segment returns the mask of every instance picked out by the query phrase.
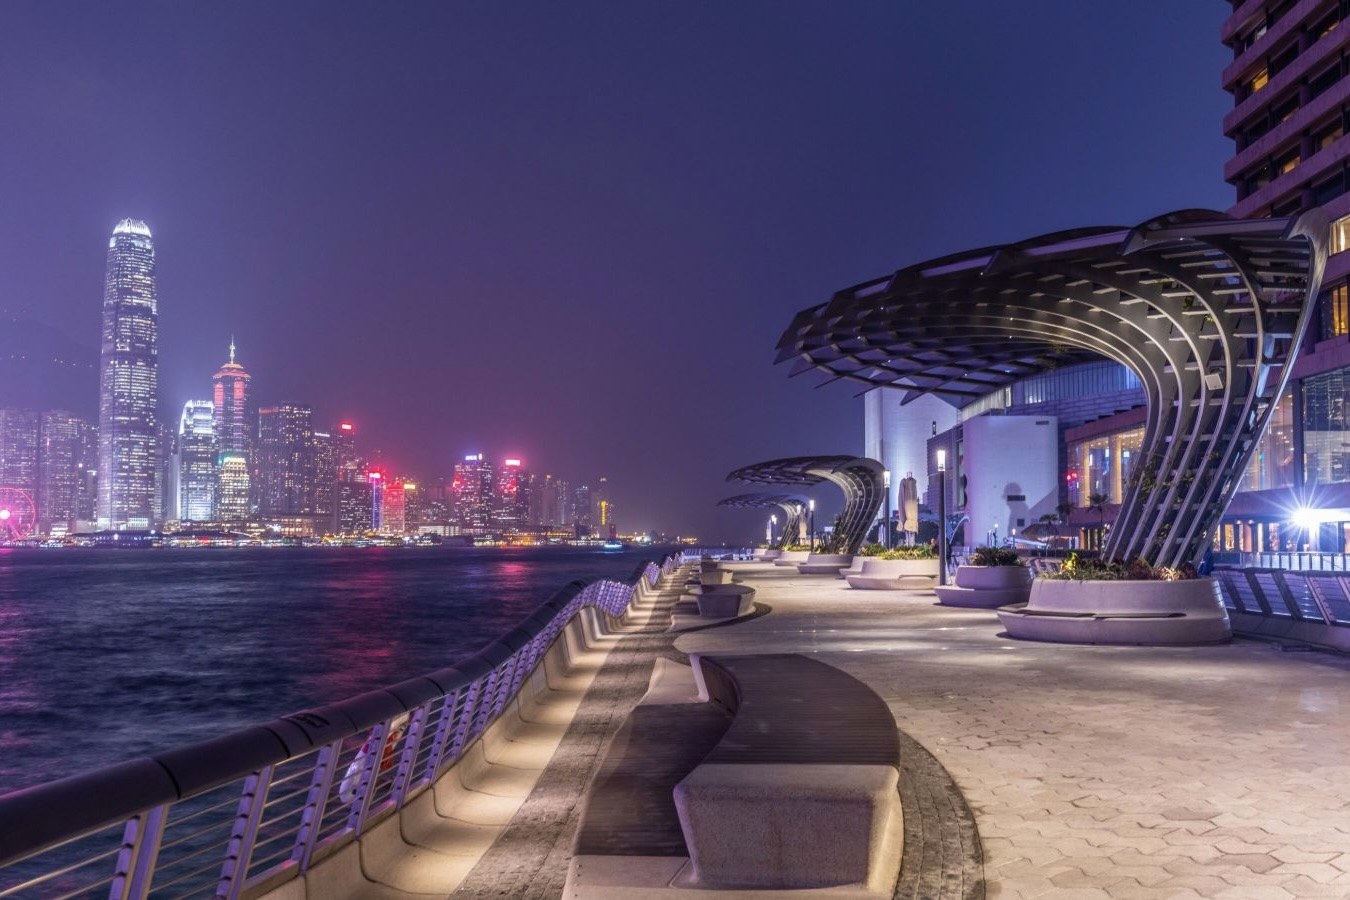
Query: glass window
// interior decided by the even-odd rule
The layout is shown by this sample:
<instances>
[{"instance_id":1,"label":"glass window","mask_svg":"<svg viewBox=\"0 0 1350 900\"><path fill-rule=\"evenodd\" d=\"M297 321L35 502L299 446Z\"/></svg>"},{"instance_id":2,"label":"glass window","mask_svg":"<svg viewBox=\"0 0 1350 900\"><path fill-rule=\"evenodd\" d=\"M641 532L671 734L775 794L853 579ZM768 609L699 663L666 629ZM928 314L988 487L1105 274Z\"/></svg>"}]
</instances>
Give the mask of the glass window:
<instances>
[{"instance_id":1,"label":"glass window","mask_svg":"<svg viewBox=\"0 0 1350 900\"><path fill-rule=\"evenodd\" d=\"M1309 485L1350 482L1350 431L1347 427L1347 407L1350 403L1350 369L1340 369L1303 380L1303 427L1304 431L1305 479Z\"/></svg>"},{"instance_id":2,"label":"glass window","mask_svg":"<svg viewBox=\"0 0 1350 900\"><path fill-rule=\"evenodd\" d=\"M1269 78L1268 70L1263 66L1248 80L1247 87L1249 93L1254 93L1262 89L1268 84Z\"/></svg>"},{"instance_id":3,"label":"glass window","mask_svg":"<svg viewBox=\"0 0 1350 900\"><path fill-rule=\"evenodd\" d=\"M1320 339L1325 340L1350 333L1350 291L1344 281L1321 292L1318 298L1321 322Z\"/></svg>"},{"instance_id":4,"label":"glass window","mask_svg":"<svg viewBox=\"0 0 1350 900\"><path fill-rule=\"evenodd\" d=\"M1334 254L1344 252L1350 248L1350 215L1334 221L1331 226L1330 252Z\"/></svg>"},{"instance_id":5,"label":"glass window","mask_svg":"<svg viewBox=\"0 0 1350 900\"><path fill-rule=\"evenodd\" d=\"M1265 433L1259 442L1240 485L1240 490L1248 491L1290 487L1294 484L1293 413L1292 394L1287 392L1281 396L1272 414Z\"/></svg>"}]
</instances>

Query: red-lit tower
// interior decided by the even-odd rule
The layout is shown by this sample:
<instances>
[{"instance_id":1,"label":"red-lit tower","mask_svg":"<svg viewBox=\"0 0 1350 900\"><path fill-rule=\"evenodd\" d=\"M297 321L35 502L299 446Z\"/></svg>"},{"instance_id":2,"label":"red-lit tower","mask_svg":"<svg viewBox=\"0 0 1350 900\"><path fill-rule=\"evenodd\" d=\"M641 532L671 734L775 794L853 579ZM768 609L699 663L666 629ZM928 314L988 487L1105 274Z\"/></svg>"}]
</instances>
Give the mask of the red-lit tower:
<instances>
[{"instance_id":1,"label":"red-lit tower","mask_svg":"<svg viewBox=\"0 0 1350 900\"><path fill-rule=\"evenodd\" d=\"M213 422L218 448L218 464L217 517L224 521L236 521L248 519L252 507L253 465L251 431L248 410L248 392L251 376L235 360L235 343L231 338L229 359L213 377Z\"/></svg>"}]
</instances>

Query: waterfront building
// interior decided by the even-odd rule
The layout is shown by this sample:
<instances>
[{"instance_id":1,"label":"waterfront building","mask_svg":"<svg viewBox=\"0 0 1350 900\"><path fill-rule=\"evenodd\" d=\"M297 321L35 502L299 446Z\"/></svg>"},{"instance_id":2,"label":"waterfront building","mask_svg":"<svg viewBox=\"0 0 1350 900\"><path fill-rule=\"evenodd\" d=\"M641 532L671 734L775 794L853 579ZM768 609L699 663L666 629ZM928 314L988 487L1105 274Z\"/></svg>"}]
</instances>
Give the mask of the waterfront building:
<instances>
[{"instance_id":1,"label":"waterfront building","mask_svg":"<svg viewBox=\"0 0 1350 900\"><path fill-rule=\"evenodd\" d=\"M530 527L540 529L550 526L561 526L569 524L570 489L567 481L546 473L541 479L536 477L531 494L529 519Z\"/></svg>"},{"instance_id":2,"label":"waterfront building","mask_svg":"<svg viewBox=\"0 0 1350 900\"><path fill-rule=\"evenodd\" d=\"M252 481L248 459L241 455L228 451L219 451L217 458L217 519L224 522L238 522L246 520L249 515L249 494Z\"/></svg>"},{"instance_id":3,"label":"waterfront building","mask_svg":"<svg viewBox=\"0 0 1350 900\"><path fill-rule=\"evenodd\" d=\"M336 433L337 451L338 481L364 482L367 471L366 460L357 452L356 431L354 424L350 422L341 422Z\"/></svg>"},{"instance_id":4,"label":"waterfront building","mask_svg":"<svg viewBox=\"0 0 1350 900\"><path fill-rule=\"evenodd\" d=\"M338 478L339 438L331 432L321 431L313 431L313 448L315 472L314 491L314 514L318 520L325 523L325 530L331 531L336 530L336 513L335 484Z\"/></svg>"},{"instance_id":5,"label":"waterfront building","mask_svg":"<svg viewBox=\"0 0 1350 900\"><path fill-rule=\"evenodd\" d=\"M524 468L521 459L509 458L504 460L496 472L494 522L495 530L502 533L523 531L528 527L532 481L532 474Z\"/></svg>"},{"instance_id":6,"label":"waterfront building","mask_svg":"<svg viewBox=\"0 0 1350 900\"><path fill-rule=\"evenodd\" d=\"M1350 22L1344 21L1350 9L1342 0L1294 3L1269 1L1237 4L1222 29L1222 38L1234 56L1221 77L1234 102L1222 125L1235 153L1224 166L1224 177L1235 189L1236 201L1228 212L1238 216L1286 215L1320 206L1331 221L1329 253L1315 315L1271 423L1267 436L1220 528L1220 546L1247 551L1302 548L1342 551L1350 549L1350 353L1350 175L1343 161L1350 149L1345 127L1350 120Z\"/></svg>"},{"instance_id":7,"label":"waterfront building","mask_svg":"<svg viewBox=\"0 0 1350 900\"><path fill-rule=\"evenodd\" d=\"M373 516L372 507L372 490L369 480L340 480L335 485L335 500L338 518L336 528L337 533L344 535L363 535L370 530Z\"/></svg>"},{"instance_id":8,"label":"waterfront building","mask_svg":"<svg viewBox=\"0 0 1350 900\"><path fill-rule=\"evenodd\" d=\"M392 477L382 484L380 508L380 525L379 529L382 533L398 535L407 532L407 499L415 491L415 483Z\"/></svg>"},{"instance_id":9,"label":"waterfront building","mask_svg":"<svg viewBox=\"0 0 1350 900\"><path fill-rule=\"evenodd\" d=\"M124 219L116 226L109 242L103 303L100 373L98 527L113 530L150 528L155 525L159 475L156 407L158 402L157 309L155 258L151 232L143 221Z\"/></svg>"},{"instance_id":10,"label":"waterfront building","mask_svg":"<svg viewBox=\"0 0 1350 900\"><path fill-rule=\"evenodd\" d=\"M462 461L456 464L453 484L454 500L454 516L463 533L479 535L491 533L495 523L494 468L481 452L466 455Z\"/></svg>"},{"instance_id":11,"label":"waterfront building","mask_svg":"<svg viewBox=\"0 0 1350 900\"><path fill-rule=\"evenodd\" d=\"M33 503L36 510L39 469L39 415L34 411L11 408L0 408L0 489L10 489L21 491Z\"/></svg>"},{"instance_id":12,"label":"waterfront building","mask_svg":"<svg viewBox=\"0 0 1350 900\"><path fill-rule=\"evenodd\" d=\"M384 472L379 471L372 471L366 476L370 487L370 506L371 514L368 524L369 531L380 533L383 529L383 520L385 484Z\"/></svg>"},{"instance_id":13,"label":"waterfront building","mask_svg":"<svg viewBox=\"0 0 1350 900\"><path fill-rule=\"evenodd\" d=\"M217 465L218 451L214 421L214 403L209 400L190 400L185 403L180 420L177 442L177 509L175 518L185 521L201 522L212 521L216 516L216 493L218 486Z\"/></svg>"},{"instance_id":14,"label":"waterfront building","mask_svg":"<svg viewBox=\"0 0 1350 900\"><path fill-rule=\"evenodd\" d=\"M610 539L614 539L617 534L617 527L615 521L613 504L607 477L601 476L598 481L594 496L594 502L593 521L598 523L600 533Z\"/></svg>"},{"instance_id":15,"label":"waterfront building","mask_svg":"<svg viewBox=\"0 0 1350 900\"><path fill-rule=\"evenodd\" d=\"M256 448L258 483L259 514L264 517L316 516L315 489L318 475L311 408L297 404L279 404L259 411L258 439Z\"/></svg>"},{"instance_id":16,"label":"waterfront building","mask_svg":"<svg viewBox=\"0 0 1350 900\"><path fill-rule=\"evenodd\" d=\"M97 468L97 438L92 424L84 418L63 410L49 410L42 413L40 419L36 502L39 532L57 536L81 529L81 523L91 526L93 497L90 492L92 482L85 475Z\"/></svg>"},{"instance_id":17,"label":"waterfront building","mask_svg":"<svg viewBox=\"0 0 1350 900\"><path fill-rule=\"evenodd\" d=\"M575 535L579 537L588 536L593 533L594 521L592 507L592 491L588 484L581 484L576 487L572 497L572 510L570 518Z\"/></svg>"},{"instance_id":18,"label":"waterfront building","mask_svg":"<svg viewBox=\"0 0 1350 900\"><path fill-rule=\"evenodd\" d=\"M217 500L217 517L223 521L242 521L248 519L252 510L253 485L252 470L253 462L252 419L249 414L249 384L252 376L235 360L236 346L231 338L228 360L213 377L213 421L219 458ZM226 472L226 460L230 461L229 473Z\"/></svg>"}]
</instances>

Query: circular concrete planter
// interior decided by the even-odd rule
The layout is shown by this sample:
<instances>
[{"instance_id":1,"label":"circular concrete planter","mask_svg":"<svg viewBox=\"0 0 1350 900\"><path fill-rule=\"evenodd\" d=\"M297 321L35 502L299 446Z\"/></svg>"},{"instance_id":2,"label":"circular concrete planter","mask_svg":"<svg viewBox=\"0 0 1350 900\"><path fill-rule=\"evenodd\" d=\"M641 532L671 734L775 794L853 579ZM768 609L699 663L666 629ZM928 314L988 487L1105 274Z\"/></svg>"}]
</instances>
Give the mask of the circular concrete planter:
<instances>
[{"instance_id":1,"label":"circular concrete planter","mask_svg":"<svg viewBox=\"0 0 1350 900\"><path fill-rule=\"evenodd\" d=\"M775 560L781 555L783 551L776 549L761 549L752 554L752 559L756 561L771 562Z\"/></svg>"},{"instance_id":2,"label":"circular concrete planter","mask_svg":"<svg viewBox=\"0 0 1350 900\"><path fill-rule=\"evenodd\" d=\"M1177 581L1073 581L1039 578L1034 581L1026 606L1000 608L997 613L1011 638L1068 643L1149 645L1223 643L1231 638L1231 626L1214 578L1206 578Z\"/></svg>"},{"instance_id":3,"label":"circular concrete planter","mask_svg":"<svg viewBox=\"0 0 1350 900\"><path fill-rule=\"evenodd\" d=\"M1023 565L1005 566L986 566L962 565L957 568L954 586L936 588L940 603L949 606L990 609L1008 605L1026 603L1029 599L1032 583L1031 571Z\"/></svg>"},{"instance_id":4,"label":"circular concrete planter","mask_svg":"<svg viewBox=\"0 0 1350 900\"><path fill-rule=\"evenodd\" d=\"M810 555L809 551L784 550L773 560L773 564L780 567L795 566L806 561Z\"/></svg>"}]
</instances>

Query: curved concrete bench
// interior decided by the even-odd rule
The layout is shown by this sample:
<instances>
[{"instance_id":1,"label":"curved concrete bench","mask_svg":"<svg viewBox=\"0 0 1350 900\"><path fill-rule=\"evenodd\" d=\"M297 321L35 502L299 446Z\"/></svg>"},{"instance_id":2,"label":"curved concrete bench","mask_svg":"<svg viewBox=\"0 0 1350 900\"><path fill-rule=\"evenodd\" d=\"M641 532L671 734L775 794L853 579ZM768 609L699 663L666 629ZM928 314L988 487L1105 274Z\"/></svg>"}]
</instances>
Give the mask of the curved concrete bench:
<instances>
[{"instance_id":1,"label":"curved concrete bench","mask_svg":"<svg viewBox=\"0 0 1350 900\"><path fill-rule=\"evenodd\" d=\"M659 659L648 694L616 735L587 794L574 844L564 897L662 896L673 887L720 890L860 887L877 896L892 896L903 850L903 822L898 789L899 739L889 708L870 688L843 672L800 655L691 657L695 670Z\"/></svg>"},{"instance_id":2,"label":"curved concrete bench","mask_svg":"<svg viewBox=\"0 0 1350 900\"><path fill-rule=\"evenodd\" d=\"M851 588L869 590L929 589L937 582L939 571L939 561L935 559L899 560L886 560L870 558L863 561L861 574L846 577Z\"/></svg>"},{"instance_id":3,"label":"curved concrete bench","mask_svg":"<svg viewBox=\"0 0 1350 900\"><path fill-rule=\"evenodd\" d=\"M811 552L804 550L786 550L780 552L780 555L773 559L773 565L781 567L794 566L807 561Z\"/></svg>"},{"instance_id":4,"label":"curved concrete bench","mask_svg":"<svg viewBox=\"0 0 1350 900\"><path fill-rule=\"evenodd\" d=\"M851 565L853 560L853 556L846 554L810 554L805 561L797 565L798 573L803 574L820 574L835 575L841 570Z\"/></svg>"},{"instance_id":5,"label":"curved concrete bench","mask_svg":"<svg viewBox=\"0 0 1350 900\"><path fill-rule=\"evenodd\" d=\"M862 574L863 564L869 558L860 555L856 555L849 566L840 570L838 574L842 578L846 578L851 575L858 575Z\"/></svg>"},{"instance_id":6,"label":"curved concrete bench","mask_svg":"<svg viewBox=\"0 0 1350 900\"><path fill-rule=\"evenodd\" d=\"M783 551L775 549L760 549L751 554L751 560L758 562L771 562L777 559Z\"/></svg>"},{"instance_id":7,"label":"curved concrete bench","mask_svg":"<svg viewBox=\"0 0 1350 900\"><path fill-rule=\"evenodd\" d=\"M903 843L903 822L898 790L899 738L889 708L870 688L842 671L799 655L694 656L702 696L735 712L731 726L704 760L675 787L675 802L692 863L691 885L706 888L802 889L852 885L885 891L893 890Z\"/></svg>"},{"instance_id":8,"label":"curved concrete bench","mask_svg":"<svg viewBox=\"0 0 1350 900\"><path fill-rule=\"evenodd\" d=\"M1023 565L1001 566L962 565L957 567L954 586L939 586L934 589L941 604L954 607L991 609L1009 605L1026 603L1029 598L1032 582L1031 570Z\"/></svg>"},{"instance_id":9,"label":"curved concrete bench","mask_svg":"<svg viewBox=\"0 0 1350 900\"><path fill-rule=\"evenodd\" d=\"M1176 581L1075 581L1037 578L1033 583L1029 601L1025 605L1000 608L997 613L1009 636L1029 640L1066 643L1147 645L1223 643L1231 639L1231 625L1214 578L1205 578Z\"/></svg>"}]
</instances>

